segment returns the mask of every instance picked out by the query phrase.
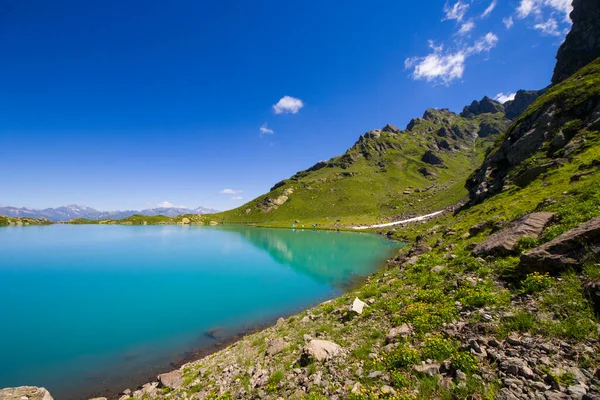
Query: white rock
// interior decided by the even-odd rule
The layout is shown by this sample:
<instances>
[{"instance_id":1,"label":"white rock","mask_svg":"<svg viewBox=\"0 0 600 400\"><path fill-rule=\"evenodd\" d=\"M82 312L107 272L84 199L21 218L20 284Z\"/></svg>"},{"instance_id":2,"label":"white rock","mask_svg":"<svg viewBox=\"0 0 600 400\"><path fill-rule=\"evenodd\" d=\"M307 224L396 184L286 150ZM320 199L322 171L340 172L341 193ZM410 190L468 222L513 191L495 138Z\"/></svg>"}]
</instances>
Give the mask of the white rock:
<instances>
[{"instance_id":1,"label":"white rock","mask_svg":"<svg viewBox=\"0 0 600 400\"><path fill-rule=\"evenodd\" d=\"M367 304L359 299L357 298L355 298L349 310L358 314L362 314L364 307L368 305Z\"/></svg>"}]
</instances>

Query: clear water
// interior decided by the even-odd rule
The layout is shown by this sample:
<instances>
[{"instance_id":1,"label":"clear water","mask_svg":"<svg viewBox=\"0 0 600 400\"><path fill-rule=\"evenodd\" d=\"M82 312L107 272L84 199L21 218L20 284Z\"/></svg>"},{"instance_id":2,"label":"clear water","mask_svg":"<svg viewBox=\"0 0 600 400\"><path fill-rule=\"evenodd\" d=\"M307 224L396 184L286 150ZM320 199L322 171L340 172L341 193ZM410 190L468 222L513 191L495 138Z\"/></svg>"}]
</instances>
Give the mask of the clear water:
<instances>
[{"instance_id":1,"label":"clear water","mask_svg":"<svg viewBox=\"0 0 600 400\"><path fill-rule=\"evenodd\" d=\"M133 386L144 382L156 374L173 369L170 364L192 349L214 346L217 337L228 337L257 324L267 323L338 294L356 277L370 274L390 255L396 245L382 238L367 234L238 227L132 226L80 226L55 225L43 227L0 228L0 387L31 385L47 387L58 399L78 398Z\"/></svg>"}]
</instances>

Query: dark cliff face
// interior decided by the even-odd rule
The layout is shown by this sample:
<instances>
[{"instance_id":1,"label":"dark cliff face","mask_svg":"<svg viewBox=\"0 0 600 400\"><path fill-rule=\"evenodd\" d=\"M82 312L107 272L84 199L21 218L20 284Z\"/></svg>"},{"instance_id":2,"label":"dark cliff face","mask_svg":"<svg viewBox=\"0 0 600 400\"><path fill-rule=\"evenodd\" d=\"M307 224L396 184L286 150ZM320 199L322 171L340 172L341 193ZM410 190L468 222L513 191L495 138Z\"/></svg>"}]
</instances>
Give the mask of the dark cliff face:
<instances>
[{"instance_id":1,"label":"dark cliff face","mask_svg":"<svg viewBox=\"0 0 600 400\"><path fill-rule=\"evenodd\" d=\"M504 104L505 112L506 117L510 119L515 119L519 116L540 96L547 90L543 89L538 91L533 91L519 90L516 94L515 99L507 102Z\"/></svg>"},{"instance_id":2,"label":"dark cliff face","mask_svg":"<svg viewBox=\"0 0 600 400\"><path fill-rule=\"evenodd\" d=\"M574 73L600 56L600 0L573 0L573 9L571 16L573 23L572 29L559 49L556 57L557 61L552 79L552 84L557 84L565 80Z\"/></svg>"}]
</instances>

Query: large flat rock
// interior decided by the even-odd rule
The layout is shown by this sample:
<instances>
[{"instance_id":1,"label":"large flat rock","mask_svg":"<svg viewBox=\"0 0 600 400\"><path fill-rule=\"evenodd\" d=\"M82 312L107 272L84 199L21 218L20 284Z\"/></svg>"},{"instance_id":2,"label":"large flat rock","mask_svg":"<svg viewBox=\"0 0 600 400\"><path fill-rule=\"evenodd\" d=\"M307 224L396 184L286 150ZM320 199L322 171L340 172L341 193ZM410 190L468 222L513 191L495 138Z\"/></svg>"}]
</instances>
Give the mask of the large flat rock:
<instances>
[{"instance_id":1,"label":"large flat rock","mask_svg":"<svg viewBox=\"0 0 600 400\"><path fill-rule=\"evenodd\" d=\"M564 233L553 240L542 245L522 255L520 262L521 266L525 272L547 272L553 274L557 274L568 269L572 268L577 270L581 269L582 263L588 256L600 254L600 217L596 217Z\"/></svg>"},{"instance_id":2,"label":"large flat rock","mask_svg":"<svg viewBox=\"0 0 600 400\"><path fill-rule=\"evenodd\" d=\"M511 223L504 229L491 235L485 240L477 245L473 250L474 256L506 256L512 254L519 239L526 237L531 237L538 238L548 224L551 222L555 215L554 213L544 212L539 212L526 215L519 218Z\"/></svg>"},{"instance_id":3,"label":"large flat rock","mask_svg":"<svg viewBox=\"0 0 600 400\"><path fill-rule=\"evenodd\" d=\"M20 387L0 389L0 400L53 400L53 398L50 394L44 387L25 386Z\"/></svg>"}]
</instances>

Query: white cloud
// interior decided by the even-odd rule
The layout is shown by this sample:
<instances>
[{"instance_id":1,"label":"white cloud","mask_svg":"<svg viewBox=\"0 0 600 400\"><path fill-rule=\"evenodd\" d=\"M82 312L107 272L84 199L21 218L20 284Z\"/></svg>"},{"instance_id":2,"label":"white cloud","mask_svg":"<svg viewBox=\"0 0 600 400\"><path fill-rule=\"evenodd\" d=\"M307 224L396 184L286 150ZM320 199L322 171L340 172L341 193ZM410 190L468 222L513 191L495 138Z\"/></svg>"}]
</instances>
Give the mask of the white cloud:
<instances>
[{"instance_id":1,"label":"white cloud","mask_svg":"<svg viewBox=\"0 0 600 400\"><path fill-rule=\"evenodd\" d=\"M447 85L453 81L462 78L465 70L465 63L468 57L490 50L498 43L498 37L494 34L490 32L477 41L471 46L464 45L453 51L444 51L443 45L437 46L431 41L428 43L432 51L429 55L422 57L414 57L406 59L405 64L405 69L412 69L411 77L415 80L424 80L428 82L441 83Z\"/></svg>"},{"instance_id":2,"label":"white cloud","mask_svg":"<svg viewBox=\"0 0 600 400\"><path fill-rule=\"evenodd\" d=\"M268 128L267 123L264 123L259 129L261 136L264 134L274 134L275 132L271 129Z\"/></svg>"},{"instance_id":3,"label":"white cloud","mask_svg":"<svg viewBox=\"0 0 600 400\"><path fill-rule=\"evenodd\" d=\"M238 194L243 192L243 190L236 190L228 188L220 191L221 194L227 194L231 195Z\"/></svg>"},{"instance_id":4,"label":"white cloud","mask_svg":"<svg viewBox=\"0 0 600 400\"><path fill-rule=\"evenodd\" d=\"M527 17L531 14L540 12L541 2L540 0L521 0L521 1L517 9L517 13L518 17L522 19Z\"/></svg>"},{"instance_id":5,"label":"white cloud","mask_svg":"<svg viewBox=\"0 0 600 400\"><path fill-rule=\"evenodd\" d=\"M464 35L468 33L475 28L475 24L472 19L468 21L462 24L458 32L459 35Z\"/></svg>"},{"instance_id":6,"label":"white cloud","mask_svg":"<svg viewBox=\"0 0 600 400\"><path fill-rule=\"evenodd\" d=\"M231 200L235 200L236 201L241 200L244 198L240 196L235 196L231 198Z\"/></svg>"},{"instance_id":7,"label":"white cloud","mask_svg":"<svg viewBox=\"0 0 600 400\"><path fill-rule=\"evenodd\" d=\"M281 114L288 113L295 114L305 105L300 99L289 96L284 96L279 100L277 104L273 105L273 109L276 114Z\"/></svg>"},{"instance_id":8,"label":"white cloud","mask_svg":"<svg viewBox=\"0 0 600 400\"><path fill-rule=\"evenodd\" d=\"M425 57L416 57L410 58L405 61L405 68L410 69L415 68L411 75L414 80L425 80L428 82L439 82L447 84L454 80L462 78L465 67L465 54L461 52L442 54L442 50L439 48L431 48L435 51Z\"/></svg>"},{"instance_id":9,"label":"white cloud","mask_svg":"<svg viewBox=\"0 0 600 400\"><path fill-rule=\"evenodd\" d=\"M481 17L481 18L485 18L490 15L495 8L497 4L497 0L493 0L491 3L482 14Z\"/></svg>"},{"instance_id":10,"label":"white cloud","mask_svg":"<svg viewBox=\"0 0 600 400\"><path fill-rule=\"evenodd\" d=\"M469 50L471 53L476 54L486 51L490 51L494 47L495 47L499 39L494 33L489 32L489 33L475 43Z\"/></svg>"},{"instance_id":11,"label":"white cloud","mask_svg":"<svg viewBox=\"0 0 600 400\"><path fill-rule=\"evenodd\" d=\"M444 7L445 18L442 20L456 20L461 23L469 7L469 4L463 3L459 0L451 7L447 1Z\"/></svg>"},{"instance_id":12,"label":"white cloud","mask_svg":"<svg viewBox=\"0 0 600 400\"><path fill-rule=\"evenodd\" d=\"M534 25L534 29L538 30L543 34L541 35L557 36L561 36L562 34L559 30L558 24L556 20L552 18L551 18L546 21Z\"/></svg>"},{"instance_id":13,"label":"white cloud","mask_svg":"<svg viewBox=\"0 0 600 400\"><path fill-rule=\"evenodd\" d=\"M572 10L572 0L521 0L517 9L517 16L521 19L523 19L533 15L537 18L543 18L544 11L549 11L553 17L555 13L562 14L562 19L567 23L571 23L569 15Z\"/></svg>"},{"instance_id":14,"label":"white cloud","mask_svg":"<svg viewBox=\"0 0 600 400\"><path fill-rule=\"evenodd\" d=\"M514 20L513 20L512 16L508 16L510 17L503 18L502 22L503 22L506 28L506 29L510 29L514 24Z\"/></svg>"},{"instance_id":15,"label":"white cloud","mask_svg":"<svg viewBox=\"0 0 600 400\"><path fill-rule=\"evenodd\" d=\"M156 204L155 207L160 208L185 208L185 206L181 206L175 205L167 201L163 201L163 202Z\"/></svg>"},{"instance_id":16,"label":"white cloud","mask_svg":"<svg viewBox=\"0 0 600 400\"><path fill-rule=\"evenodd\" d=\"M505 94L501 92L494 97L494 101L495 100L502 104L506 103L507 101L511 101L515 99L516 93L513 93Z\"/></svg>"}]
</instances>

